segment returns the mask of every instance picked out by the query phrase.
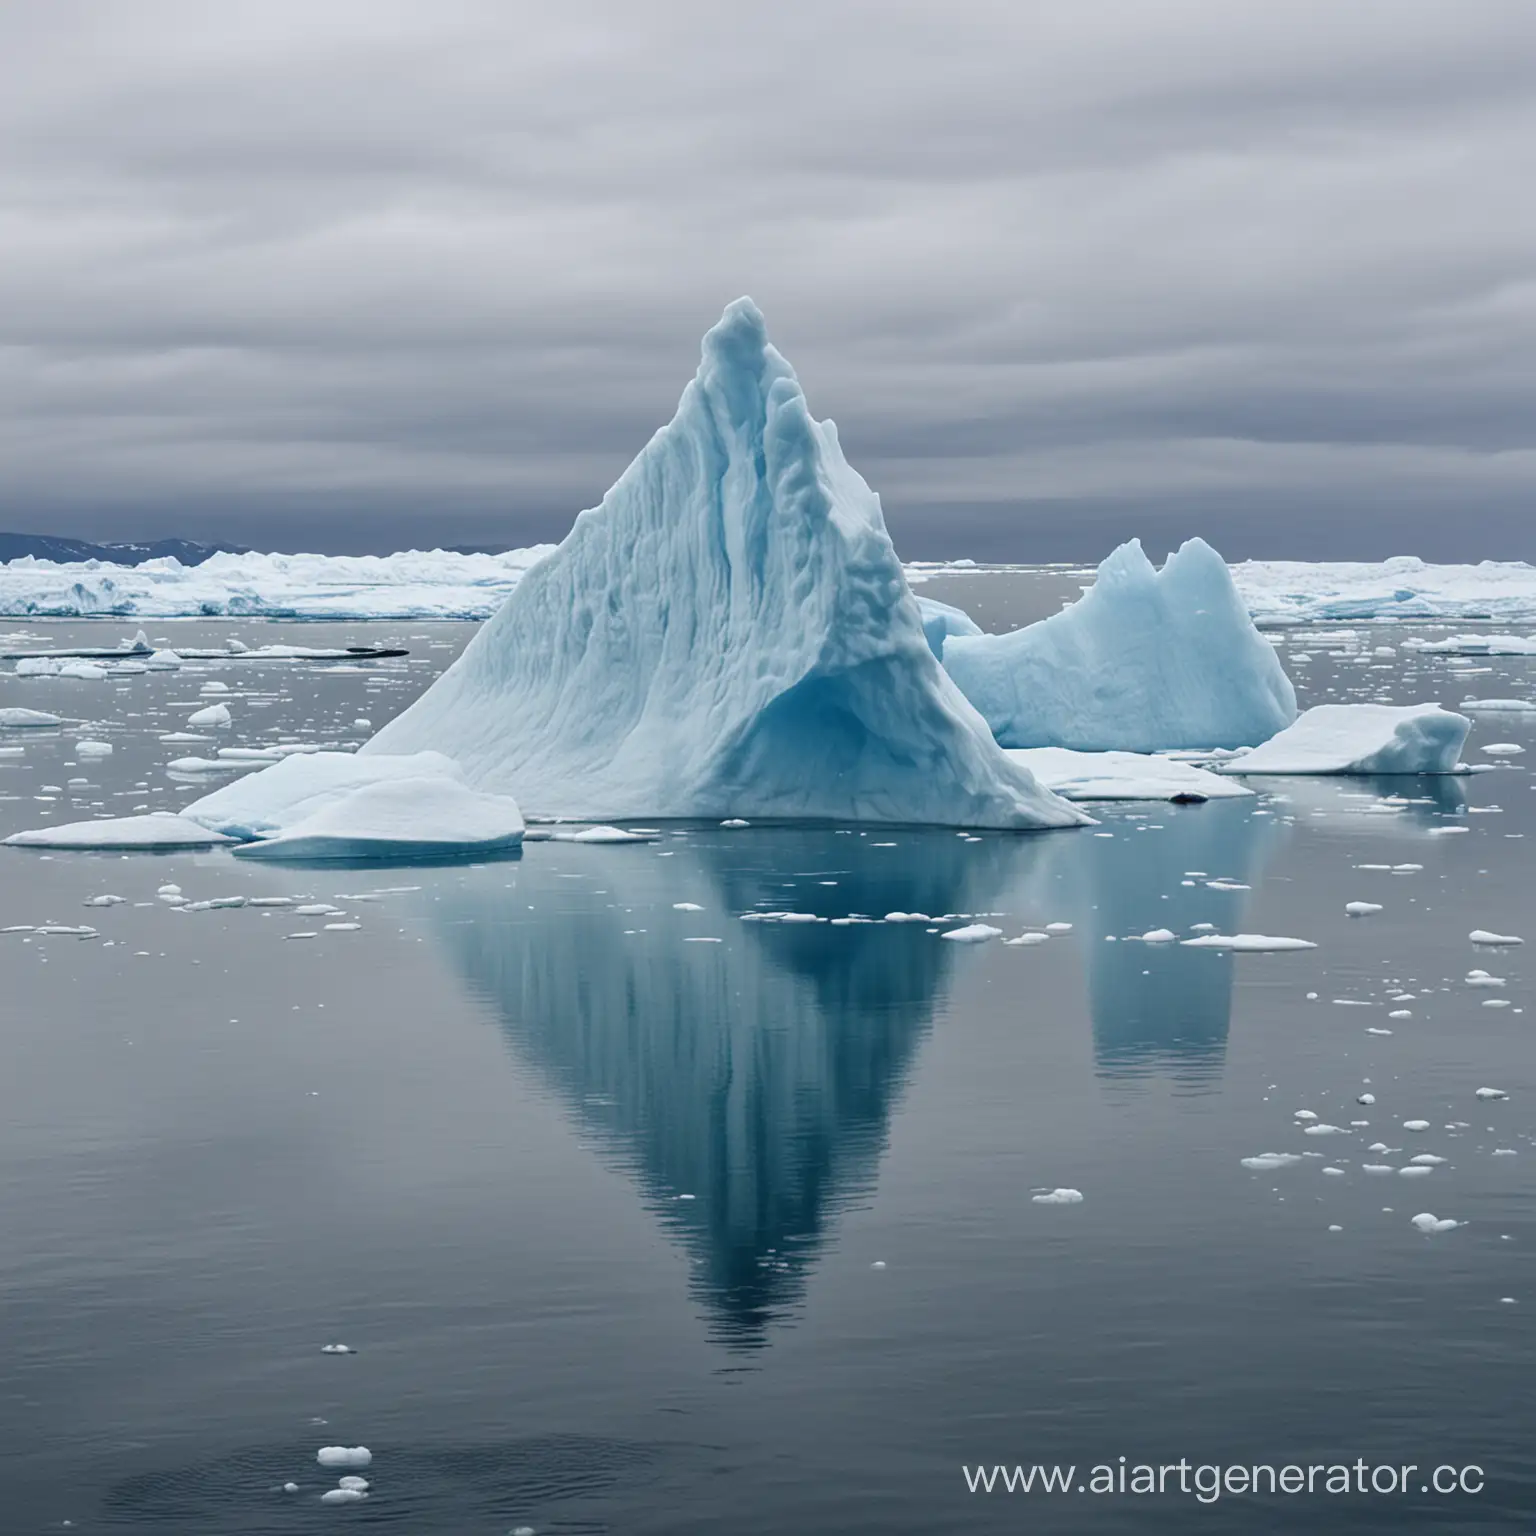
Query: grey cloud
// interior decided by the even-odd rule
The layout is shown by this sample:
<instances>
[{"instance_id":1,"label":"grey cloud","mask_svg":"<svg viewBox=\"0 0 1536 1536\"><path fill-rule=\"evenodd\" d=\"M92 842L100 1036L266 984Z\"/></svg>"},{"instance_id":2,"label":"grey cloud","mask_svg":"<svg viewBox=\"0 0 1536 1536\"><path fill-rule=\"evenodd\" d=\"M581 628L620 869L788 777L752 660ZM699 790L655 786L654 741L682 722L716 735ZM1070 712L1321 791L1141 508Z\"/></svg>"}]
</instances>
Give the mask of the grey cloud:
<instances>
[{"instance_id":1,"label":"grey cloud","mask_svg":"<svg viewBox=\"0 0 1536 1536\"><path fill-rule=\"evenodd\" d=\"M1199 530L1233 554L1526 556L1536 459L1527 403L1536 388L1536 211L1527 195L1536 13L1521 0L1358 7L1209 0L783 5L412 3L109 6L25 0L0 14L0 457L0 523L112 537L185 532L336 547L557 537L672 411L705 327L738 292L756 296L818 414L834 416L906 553L1083 559L1136 531L1157 543Z\"/></svg>"}]
</instances>

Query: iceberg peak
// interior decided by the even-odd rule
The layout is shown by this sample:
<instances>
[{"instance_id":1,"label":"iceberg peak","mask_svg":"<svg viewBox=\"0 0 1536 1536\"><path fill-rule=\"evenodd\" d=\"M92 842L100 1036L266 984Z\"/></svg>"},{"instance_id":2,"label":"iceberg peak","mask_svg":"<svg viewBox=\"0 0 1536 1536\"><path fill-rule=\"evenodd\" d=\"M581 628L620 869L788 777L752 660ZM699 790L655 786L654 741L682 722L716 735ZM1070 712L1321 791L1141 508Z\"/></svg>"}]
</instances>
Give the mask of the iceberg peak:
<instances>
[{"instance_id":1,"label":"iceberg peak","mask_svg":"<svg viewBox=\"0 0 1536 1536\"><path fill-rule=\"evenodd\" d=\"M783 817L1021 828L1070 825L1086 819L1008 758L938 664L886 530L878 497L844 458L833 425L813 419L792 367L770 344L761 312L746 298L734 301L703 339L700 365L671 422L659 430L596 507L580 513L563 545L529 572L462 655L424 695L362 748L366 755L438 750L455 758L472 788L514 795L529 813L610 820L632 817Z\"/></svg>"}]
</instances>

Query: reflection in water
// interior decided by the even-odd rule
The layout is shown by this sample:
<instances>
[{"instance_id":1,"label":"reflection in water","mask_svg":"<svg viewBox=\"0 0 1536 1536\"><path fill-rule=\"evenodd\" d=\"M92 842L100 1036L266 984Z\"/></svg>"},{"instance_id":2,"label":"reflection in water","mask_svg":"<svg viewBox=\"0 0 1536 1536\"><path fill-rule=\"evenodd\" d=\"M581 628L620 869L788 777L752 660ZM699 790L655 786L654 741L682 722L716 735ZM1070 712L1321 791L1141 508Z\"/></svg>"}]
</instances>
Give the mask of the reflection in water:
<instances>
[{"instance_id":1,"label":"reflection in water","mask_svg":"<svg viewBox=\"0 0 1536 1536\"><path fill-rule=\"evenodd\" d=\"M795 1307L832 1215L870 1188L892 1109L934 1010L955 949L905 925L741 922L738 914L752 909L878 916L894 910L940 913L986 910L1039 857L1048 838L1007 837L964 844L951 833L905 831L865 836L807 829L731 834L709 828L647 848L533 849L508 888L508 870L478 871L441 904L442 937L470 986L494 1007L516 1052L540 1071L637 1181L661 1221L686 1245L718 1339L737 1348L760 1346L771 1322ZM698 903L702 912L676 912L679 901Z\"/></svg>"},{"instance_id":2,"label":"reflection in water","mask_svg":"<svg viewBox=\"0 0 1536 1536\"><path fill-rule=\"evenodd\" d=\"M1222 1071L1229 1025L1234 959L1230 953L1188 949L1176 943L1136 943L1135 936L1160 928L1188 938L1192 924L1209 921L1225 932L1240 931L1248 891L1212 889L1208 879L1252 886L1272 843L1284 830L1278 818L1254 814L1259 802L1246 799L1161 807L1144 819L1106 818L1111 837L1070 838L1071 848L1051 849L1059 889L1064 892L1083 945L1097 1070L1105 1079L1133 1079L1159 1074L1189 1088L1213 1083Z\"/></svg>"},{"instance_id":3,"label":"reflection in water","mask_svg":"<svg viewBox=\"0 0 1536 1536\"><path fill-rule=\"evenodd\" d=\"M1466 812L1464 776L1456 775L1257 776L1245 782L1292 815L1306 819L1309 829L1352 835L1377 833L1396 839L1426 835Z\"/></svg>"}]
</instances>

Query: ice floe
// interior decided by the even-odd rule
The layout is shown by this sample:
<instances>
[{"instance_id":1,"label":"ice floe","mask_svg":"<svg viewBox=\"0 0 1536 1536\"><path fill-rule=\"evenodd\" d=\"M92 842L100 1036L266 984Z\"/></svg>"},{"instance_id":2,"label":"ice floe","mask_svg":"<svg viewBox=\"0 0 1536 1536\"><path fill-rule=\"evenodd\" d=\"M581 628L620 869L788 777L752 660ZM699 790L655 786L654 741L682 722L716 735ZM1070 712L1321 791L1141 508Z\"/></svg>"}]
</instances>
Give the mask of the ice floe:
<instances>
[{"instance_id":1,"label":"ice floe","mask_svg":"<svg viewBox=\"0 0 1536 1536\"><path fill-rule=\"evenodd\" d=\"M1331 704L1314 706L1268 741L1239 758L1221 765L1218 771L1243 775L1440 774L1454 772L1471 723L1464 716L1430 705Z\"/></svg>"},{"instance_id":2,"label":"ice floe","mask_svg":"<svg viewBox=\"0 0 1536 1536\"><path fill-rule=\"evenodd\" d=\"M1115 751L1089 752L1060 747L1008 748L1008 755L1028 768L1038 781L1062 797L1076 801L1143 800L1199 801L1243 796L1253 793L1233 780L1171 757L1145 753Z\"/></svg>"}]
</instances>

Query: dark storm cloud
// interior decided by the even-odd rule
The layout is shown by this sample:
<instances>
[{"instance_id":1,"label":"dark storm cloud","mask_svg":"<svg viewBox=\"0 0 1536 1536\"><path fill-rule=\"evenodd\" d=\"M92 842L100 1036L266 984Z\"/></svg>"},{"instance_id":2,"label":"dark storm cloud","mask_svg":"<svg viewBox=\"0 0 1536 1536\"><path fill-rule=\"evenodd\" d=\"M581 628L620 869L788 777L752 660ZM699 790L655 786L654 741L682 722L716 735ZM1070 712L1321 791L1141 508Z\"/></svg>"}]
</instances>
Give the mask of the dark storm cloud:
<instances>
[{"instance_id":1,"label":"dark storm cloud","mask_svg":"<svg viewBox=\"0 0 1536 1536\"><path fill-rule=\"evenodd\" d=\"M1156 543L1201 530L1235 553L1525 554L1536 478L1536 211L1528 194L1536 132L1536 10L1522 1L1377 7L1169 0L772 6L323 3L82 5L26 0L0 10L0 523L110 536L181 532L334 548L557 536L670 414L705 329L728 299L747 291L885 505L905 553L1081 558L1134 531Z\"/></svg>"}]
</instances>

